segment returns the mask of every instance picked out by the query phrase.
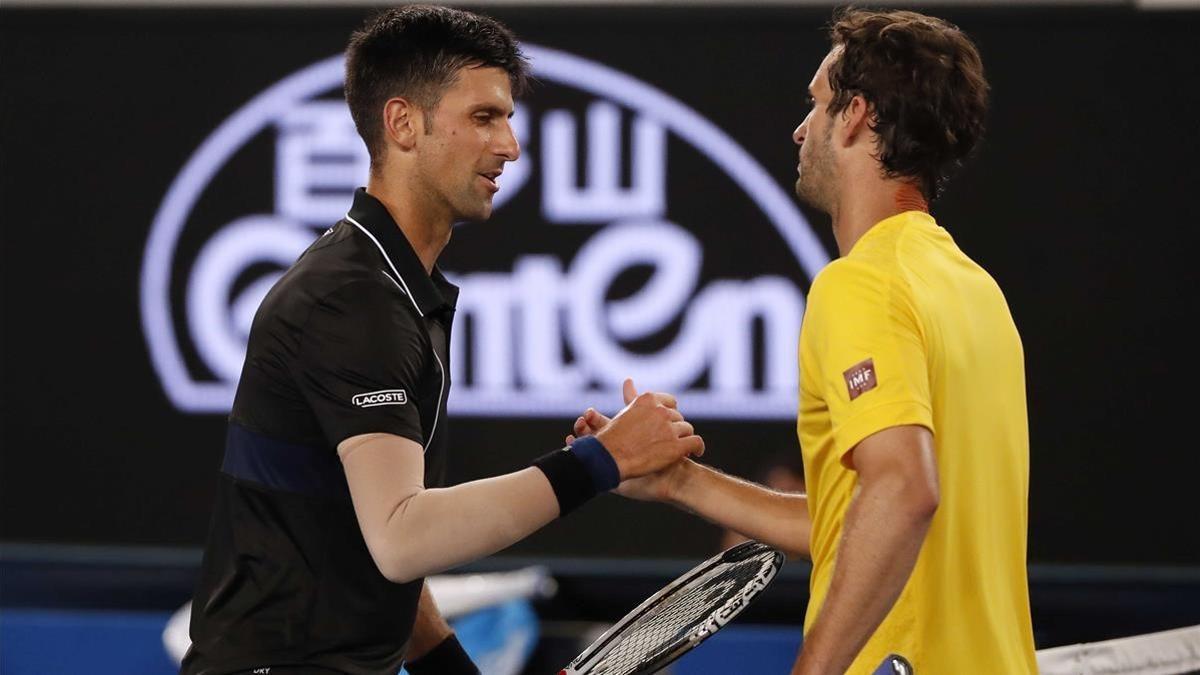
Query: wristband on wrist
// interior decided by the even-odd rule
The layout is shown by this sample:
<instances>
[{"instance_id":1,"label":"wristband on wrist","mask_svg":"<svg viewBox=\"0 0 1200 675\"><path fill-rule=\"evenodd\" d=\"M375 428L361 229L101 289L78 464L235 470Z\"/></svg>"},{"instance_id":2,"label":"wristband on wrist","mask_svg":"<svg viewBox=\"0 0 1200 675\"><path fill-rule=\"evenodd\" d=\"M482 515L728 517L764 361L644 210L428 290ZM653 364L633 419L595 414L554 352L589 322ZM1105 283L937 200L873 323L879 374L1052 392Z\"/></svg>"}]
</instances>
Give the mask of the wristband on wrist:
<instances>
[{"instance_id":1,"label":"wristband on wrist","mask_svg":"<svg viewBox=\"0 0 1200 675\"><path fill-rule=\"evenodd\" d=\"M593 436L586 436L576 440L570 447L571 452L575 454L583 463L587 469L597 492L605 492L616 488L620 482L620 476L619 469L614 459L602 443Z\"/></svg>"},{"instance_id":2,"label":"wristband on wrist","mask_svg":"<svg viewBox=\"0 0 1200 675\"><path fill-rule=\"evenodd\" d=\"M544 473L554 492L560 508L559 517L565 516L595 496L596 492L593 482L584 464L567 446L561 449L547 454L534 461L533 465Z\"/></svg>"},{"instance_id":3,"label":"wristband on wrist","mask_svg":"<svg viewBox=\"0 0 1200 675\"><path fill-rule=\"evenodd\" d=\"M533 464L545 474L559 503L561 517L576 509L600 492L615 488L619 483L619 471L613 458L599 441L589 436L578 439L570 446L538 458Z\"/></svg>"},{"instance_id":4,"label":"wristband on wrist","mask_svg":"<svg viewBox=\"0 0 1200 675\"><path fill-rule=\"evenodd\" d=\"M410 675L480 675L480 672L459 642L456 635L452 633L434 648L419 659L406 663L404 667Z\"/></svg>"}]
</instances>

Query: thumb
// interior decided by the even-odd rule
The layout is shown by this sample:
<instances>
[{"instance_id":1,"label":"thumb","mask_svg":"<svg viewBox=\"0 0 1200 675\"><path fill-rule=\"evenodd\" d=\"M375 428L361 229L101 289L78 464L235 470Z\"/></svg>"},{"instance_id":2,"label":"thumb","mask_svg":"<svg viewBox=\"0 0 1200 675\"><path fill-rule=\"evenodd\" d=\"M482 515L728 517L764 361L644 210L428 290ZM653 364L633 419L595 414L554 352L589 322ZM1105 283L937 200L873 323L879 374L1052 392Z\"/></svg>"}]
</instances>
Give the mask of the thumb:
<instances>
[{"instance_id":1,"label":"thumb","mask_svg":"<svg viewBox=\"0 0 1200 675\"><path fill-rule=\"evenodd\" d=\"M623 395L625 404L627 405L631 403L637 398L638 394L633 382L631 378L626 378L623 383Z\"/></svg>"}]
</instances>

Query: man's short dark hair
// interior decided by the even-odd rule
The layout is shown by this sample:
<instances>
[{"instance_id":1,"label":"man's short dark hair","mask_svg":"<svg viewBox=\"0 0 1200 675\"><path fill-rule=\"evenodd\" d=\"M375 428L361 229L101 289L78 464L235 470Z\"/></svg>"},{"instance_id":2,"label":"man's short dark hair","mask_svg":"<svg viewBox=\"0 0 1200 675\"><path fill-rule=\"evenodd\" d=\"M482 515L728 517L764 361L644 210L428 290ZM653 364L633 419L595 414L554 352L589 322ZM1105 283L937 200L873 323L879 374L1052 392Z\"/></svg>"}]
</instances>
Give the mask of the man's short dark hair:
<instances>
[{"instance_id":1,"label":"man's short dark hair","mask_svg":"<svg viewBox=\"0 0 1200 675\"><path fill-rule=\"evenodd\" d=\"M412 5L383 11L368 19L362 29L352 35L347 50L345 86L345 97L359 134L366 144L373 163L380 158L383 147L382 111L385 102L394 97L405 97L427 112L433 112L447 88L453 84L459 69L468 66L498 67L509 73L514 96L524 92L528 76L528 62L520 51L515 34L494 19L465 11L435 6Z\"/></svg>"},{"instance_id":2,"label":"man's short dark hair","mask_svg":"<svg viewBox=\"0 0 1200 675\"><path fill-rule=\"evenodd\" d=\"M861 95L870 106L870 126L877 135L880 160L888 177L915 177L926 198L931 200L939 194L946 180L979 143L984 131L989 89L979 53L971 40L957 27L945 21L909 11L878 11L850 8L836 12L830 31L832 43L842 51L829 68L829 83L834 94L828 109L831 115L843 111L855 95Z\"/></svg>"}]
</instances>

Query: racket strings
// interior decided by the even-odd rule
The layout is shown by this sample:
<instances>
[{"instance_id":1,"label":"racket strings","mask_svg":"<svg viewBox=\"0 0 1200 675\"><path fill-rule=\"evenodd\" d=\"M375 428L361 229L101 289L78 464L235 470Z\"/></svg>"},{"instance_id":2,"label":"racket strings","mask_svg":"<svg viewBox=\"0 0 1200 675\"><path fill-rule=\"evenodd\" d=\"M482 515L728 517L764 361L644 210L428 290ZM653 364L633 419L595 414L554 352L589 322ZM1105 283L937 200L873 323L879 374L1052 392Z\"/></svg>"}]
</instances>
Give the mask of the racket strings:
<instances>
[{"instance_id":1,"label":"racket strings","mask_svg":"<svg viewBox=\"0 0 1200 675\"><path fill-rule=\"evenodd\" d=\"M741 593L769 562L759 558L750 558L726 566L669 596L631 627L591 671L596 675L628 675L645 664L647 660L670 648L708 620L716 611L732 598Z\"/></svg>"}]
</instances>

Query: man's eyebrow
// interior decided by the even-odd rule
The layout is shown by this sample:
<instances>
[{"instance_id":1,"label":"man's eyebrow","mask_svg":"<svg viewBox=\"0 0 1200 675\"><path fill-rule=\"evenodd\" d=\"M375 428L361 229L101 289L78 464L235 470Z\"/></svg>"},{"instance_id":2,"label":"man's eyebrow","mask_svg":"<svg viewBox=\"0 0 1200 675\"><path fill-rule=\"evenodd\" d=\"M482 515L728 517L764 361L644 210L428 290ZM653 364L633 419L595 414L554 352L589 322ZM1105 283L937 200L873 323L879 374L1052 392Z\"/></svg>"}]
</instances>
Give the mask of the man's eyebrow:
<instances>
[{"instance_id":1,"label":"man's eyebrow","mask_svg":"<svg viewBox=\"0 0 1200 675\"><path fill-rule=\"evenodd\" d=\"M491 104L483 104L474 108L471 114L477 114L483 112L493 115L497 115L511 118L515 112L515 110L506 112L504 108Z\"/></svg>"}]
</instances>

